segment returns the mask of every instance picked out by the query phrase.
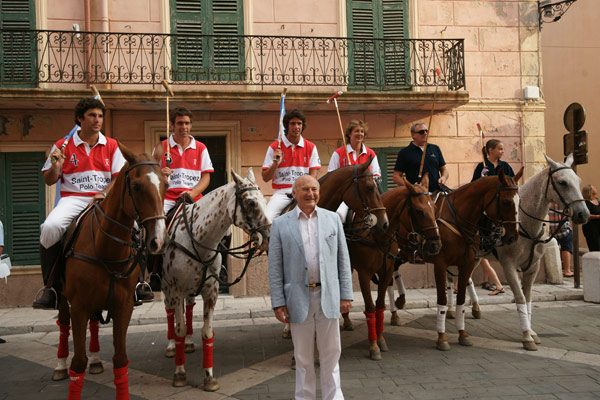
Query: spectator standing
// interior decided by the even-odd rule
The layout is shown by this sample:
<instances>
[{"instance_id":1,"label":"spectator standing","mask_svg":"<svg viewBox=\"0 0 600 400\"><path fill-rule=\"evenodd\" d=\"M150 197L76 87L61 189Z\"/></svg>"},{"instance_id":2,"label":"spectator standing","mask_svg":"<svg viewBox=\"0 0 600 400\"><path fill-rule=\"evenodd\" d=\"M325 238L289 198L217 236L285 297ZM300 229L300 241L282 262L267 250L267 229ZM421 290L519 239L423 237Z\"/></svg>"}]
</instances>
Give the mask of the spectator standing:
<instances>
[{"instance_id":1,"label":"spectator standing","mask_svg":"<svg viewBox=\"0 0 600 400\"><path fill-rule=\"evenodd\" d=\"M587 223L582 225L582 229L588 246L589 251L600 251L600 203L598 199L598 192L595 186L588 184L582 190L582 194L586 204L590 212L590 216Z\"/></svg>"}]
</instances>

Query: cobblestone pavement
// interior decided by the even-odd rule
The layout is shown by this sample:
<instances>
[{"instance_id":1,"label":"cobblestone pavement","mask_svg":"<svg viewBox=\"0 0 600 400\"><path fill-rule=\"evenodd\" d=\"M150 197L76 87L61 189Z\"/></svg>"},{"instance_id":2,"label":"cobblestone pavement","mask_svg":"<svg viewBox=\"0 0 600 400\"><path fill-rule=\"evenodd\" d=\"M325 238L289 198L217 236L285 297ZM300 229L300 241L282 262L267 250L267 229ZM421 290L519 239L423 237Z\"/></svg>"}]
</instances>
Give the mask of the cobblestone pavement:
<instances>
[{"instance_id":1,"label":"cobblestone pavement","mask_svg":"<svg viewBox=\"0 0 600 400\"><path fill-rule=\"evenodd\" d=\"M533 326L543 342L536 353L522 350L516 309L509 295L489 297L481 292L483 318L478 321L467 315L466 328L472 337L473 347L458 346L456 330L451 319L446 324L452 349L444 353L435 349L435 311L431 308L414 308L420 304L414 294L407 310L400 311L402 326L391 326L386 319L385 335L389 348L381 361L370 361L362 306L358 301L352 315L356 330L342 333L343 350L340 365L343 391L346 398L357 399L600 399L600 306L576 300L534 302ZM166 344L166 326L160 321L161 301L144 305L142 310L137 310L128 333L129 378L131 399L293 399L295 374L290 365L292 350L291 341L280 338L282 326L271 315L267 299L257 298L242 301L230 300L230 307L221 304L222 319L215 321L214 372L222 388L213 394L202 390L202 358L199 320L194 324L197 352L186 355L188 387L172 388L171 381L174 370L174 360L163 357ZM68 381L54 382L50 380L55 361L59 333L51 326L56 313L22 309L1 309L0 314L0 336L8 342L0 345L0 399L65 399L68 391ZM110 399L115 397L111 360L113 351L111 332L109 327L100 329L101 358L106 371L98 375L86 374L82 398ZM22 329L13 321L18 314ZM546 287L539 296L548 296Z\"/></svg>"}]
</instances>

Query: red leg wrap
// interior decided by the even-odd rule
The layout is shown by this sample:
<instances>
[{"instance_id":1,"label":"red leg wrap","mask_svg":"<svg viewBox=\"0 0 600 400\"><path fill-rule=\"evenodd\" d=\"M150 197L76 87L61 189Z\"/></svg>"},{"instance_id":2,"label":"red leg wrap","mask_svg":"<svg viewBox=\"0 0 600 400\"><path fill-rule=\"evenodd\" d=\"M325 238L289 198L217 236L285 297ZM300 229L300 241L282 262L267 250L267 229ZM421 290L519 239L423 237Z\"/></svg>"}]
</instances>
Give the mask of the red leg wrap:
<instances>
[{"instance_id":1,"label":"red leg wrap","mask_svg":"<svg viewBox=\"0 0 600 400\"><path fill-rule=\"evenodd\" d=\"M90 335L89 352L91 352L95 353L99 352L99 341L98 337L99 329L99 322L97 321L90 321L89 324Z\"/></svg>"},{"instance_id":2,"label":"red leg wrap","mask_svg":"<svg viewBox=\"0 0 600 400\"><path fill-rule=\"evenodd\" d=\"M376 332L377 334L381 334L384 330L384 315L385 307L380 309L376 309Z\"/></svg>"},{"instance_id":3,"label":"red leg wrap","mask_svg":"<svg viewBox=\"0 0 600 400\"><path fill-rule=\"evenodd\" d=\"M213 333L213 337L209 339L202 339L203 347L203 368L212 368L213 366L213 349L214 331Z\"/></svg>"},{"instance_id":4,"label":"red leg wrap","mask_svg":"<svg viewBox=\"0 0 600 400\"><path fill-rule=\"evenodd\" d=\"M374 341L377 339L376 328L376 320L375 313L370 313L364 312L366 319L368 331L368 340L370 341Z\"/></svg>"},{"instance_id":5,"label":"red leg wrap","mask_svg":"<svg viewBox=\"0 0 600 400\"><path fill-rule=\"evenodd\" d=\"M123 367L113 370L114 376L114 383L116 387L116 400L129 400L128 383L128 369L129 361L126 363L128 364Z\"/></svg>"},{"instance_id":6,"label":"red leg wrap","mask_svg":"<svg viewBox=\"0 0 600 400\"><path fill-rule=\"evenodd\" d=\"M186 305L185 310L186 326L187 330L186 334L188 335L192 335L193 333L193 309L196 303L194 303L190 305Z\"/></svg>"},{"instance_id":7,"label":"red leg wrap","mask_svg":"<svg viewBox=\"0 0 600 400\"><path fill-rule=\"evenodd\" d=\"M58 358L67 358L69 354L69 348L68 343L70 332L70 325L63 325L57 320L56 322L60 329L59 344L57 355Z\"/></svg>"},{"instance_id":8,"label":"red leg wrap","mask_svg":"<svg viewBox=\"0 0 600 400\"><path fill-rule=\"evenodd\" d=\"M81 373L77 373L69 368L69 375L70 379L69 388L68 400L81 400L81 392L83 387L83 383L85 372Z\"/></svg>"},{"instance_id":9,"label":"red leg wrap","mask_svg":"<svg viewBox=\"0 0 600 400\"><path fill-rule=\"evenodd\" d=\"M165 308L167 315L167 323L168 327L167 336L168 340L172 340L175 338L174 331L174 324L175 310L173 309L169 309Z\"/></svg>"},{"instance_id":10,"label":"red leg wrap","mask_svg":"<svg viewBox=\"0 0 600 400\"><path fill-rule=\"evenodd\" d=\"M175 336L175 348L176 352L175 361L176 366L180 366L185 364L185 352L184 354L185 346L185 336L183 337Z\"/></svg>"}]
</instances>

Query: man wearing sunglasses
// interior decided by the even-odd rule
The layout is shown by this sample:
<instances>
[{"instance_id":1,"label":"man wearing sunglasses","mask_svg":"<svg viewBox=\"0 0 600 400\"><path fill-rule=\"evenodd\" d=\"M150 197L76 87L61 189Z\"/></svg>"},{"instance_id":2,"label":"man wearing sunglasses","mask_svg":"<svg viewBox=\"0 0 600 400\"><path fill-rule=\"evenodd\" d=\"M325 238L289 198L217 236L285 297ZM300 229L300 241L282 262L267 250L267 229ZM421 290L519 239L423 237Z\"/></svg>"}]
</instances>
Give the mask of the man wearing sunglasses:
<instances>
[{"instance_id":1,"label":"man wearing sunglasses","mask_svg":"<svg viewBox=\"0 0 600 400\"><path fill-rule=\"evenodd\" d=\"M419 179L419 171L424 147L427 140L428 130L425 122L416 122L411 127L411 136L413 140L408 146L399 151L394 170L393 181L399 186L405 185L401 178L405 174L405 178L412 184L416 183ZM448 170L440 148L434 144L428 143L427 145L422 174L429 173L429 191L432 192L440 190L440 184L445 184L448 178L449 174Z\"/></svg>"}]
</instances>

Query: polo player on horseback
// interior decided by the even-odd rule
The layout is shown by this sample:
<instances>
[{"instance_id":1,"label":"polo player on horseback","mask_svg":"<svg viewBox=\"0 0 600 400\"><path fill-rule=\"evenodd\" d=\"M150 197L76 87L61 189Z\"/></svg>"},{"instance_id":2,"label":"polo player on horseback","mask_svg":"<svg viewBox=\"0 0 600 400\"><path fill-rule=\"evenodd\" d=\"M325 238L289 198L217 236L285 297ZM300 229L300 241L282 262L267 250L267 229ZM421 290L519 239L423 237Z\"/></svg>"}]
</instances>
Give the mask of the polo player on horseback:
<instances>
[{"instance_id":1,"label":"polo player on horseback","mask_svg":"<svg viewBox=\"0 0 600 400\"><path fill-rule=\"evenodd\" d=\"M109 191L116 176L126 162L115 140L106 136L101 133L105 108L100 100L93 98L87 98L79 101L75 108L75 120L77 127L72 136L59 140L54 144L42 169L43 178L46 185L51 186L60 181L60 200L41 226L40 245L40 257L43 280L45 285L42 295L34 301L33 307L40 309L55 309L61 284L53 272L54 266L62 250L62 238L73 219L88 206L91 201L104 198Z\"/></svg>"}]
</instances>

